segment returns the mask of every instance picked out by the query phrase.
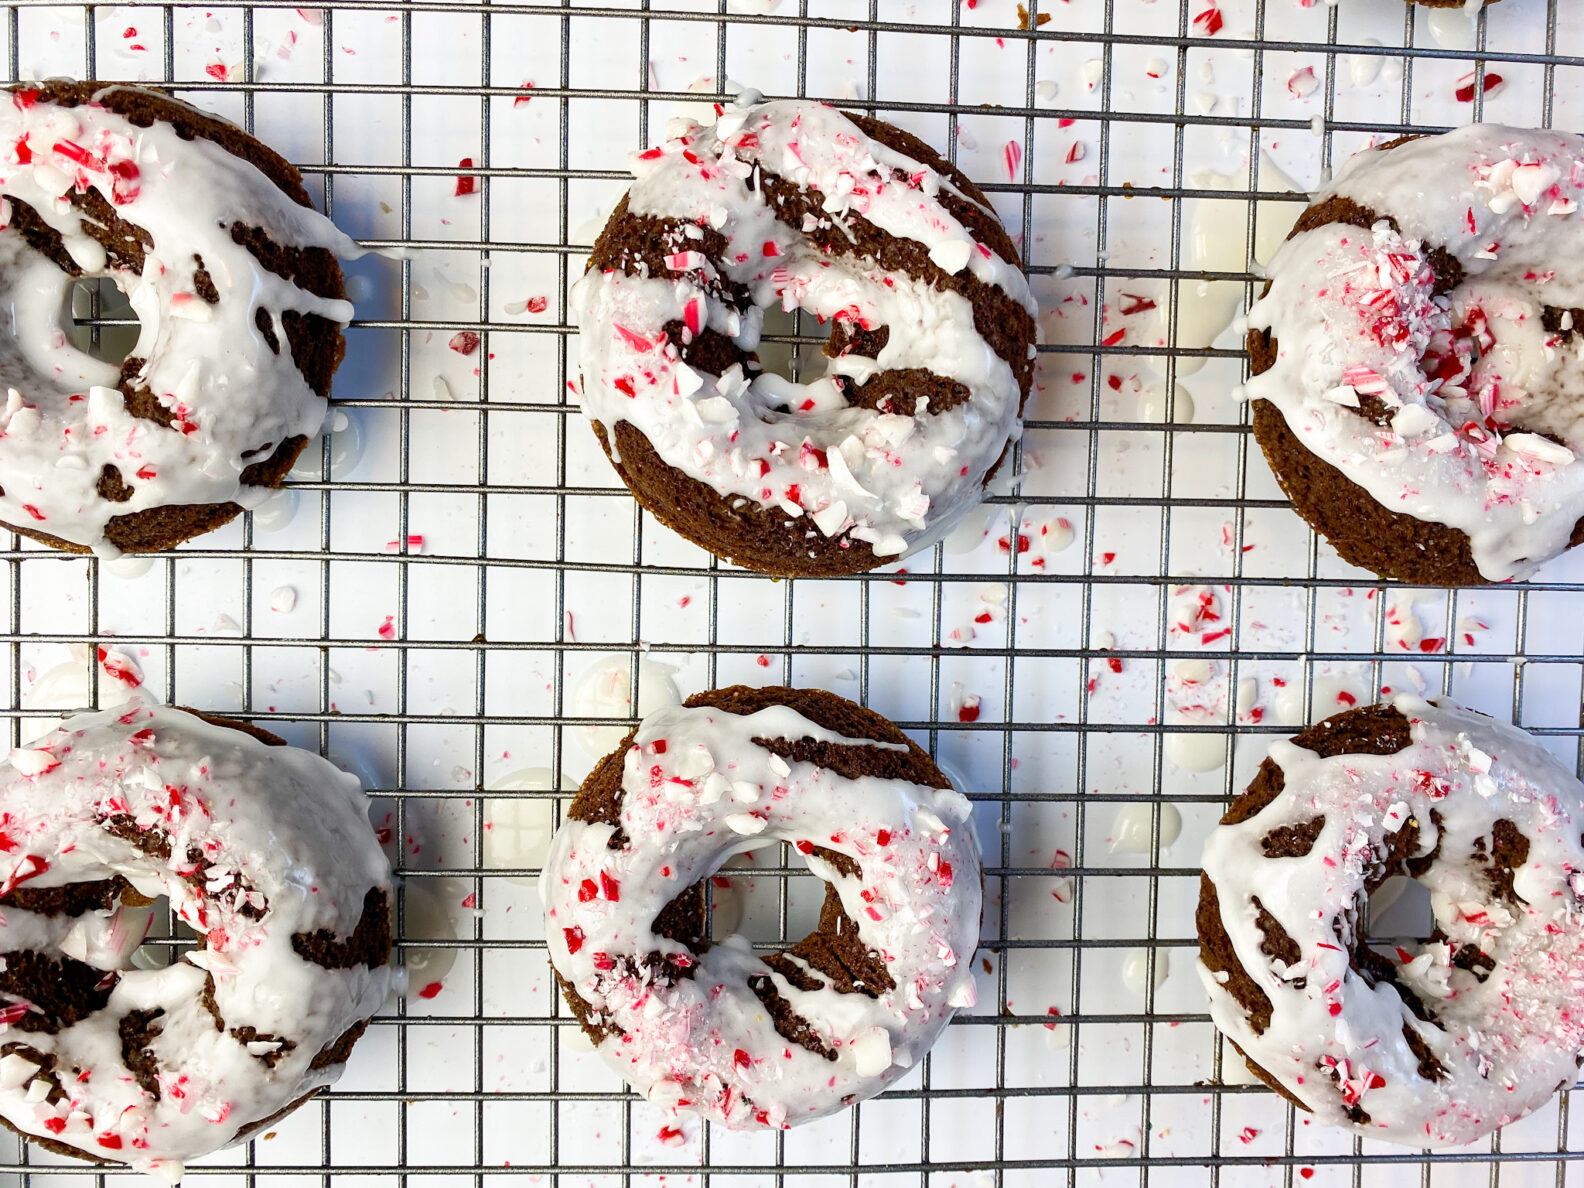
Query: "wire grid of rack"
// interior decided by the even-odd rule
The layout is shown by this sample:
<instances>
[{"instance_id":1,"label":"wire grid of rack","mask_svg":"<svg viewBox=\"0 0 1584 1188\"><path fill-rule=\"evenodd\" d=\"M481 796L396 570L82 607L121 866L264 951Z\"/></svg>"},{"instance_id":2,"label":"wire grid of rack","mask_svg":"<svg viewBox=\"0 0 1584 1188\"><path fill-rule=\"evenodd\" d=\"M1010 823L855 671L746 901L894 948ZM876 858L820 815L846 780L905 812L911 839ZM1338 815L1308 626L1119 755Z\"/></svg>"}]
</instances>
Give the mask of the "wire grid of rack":
<instances>
[{"instance_id":1,"label":"wire grid of rack","mask_svg":"<svg viewBox=\"0 0 1584 1188\"><path fill-rule=\"evenodd\" d=\"M195 1165L192 1182L965 1185L1084 1183L1525 1183L1577 1179L1568 1097L1477 1150L1422 1155L1315 1129L1238 1071L1209 1024L1191 965L1197 844L1273 736L1329 710L1349 681L1361 697L1418 681L1525 724L1578 764L1579 567L1563 561L1527 588L1392 600L1299 529L1248 440L1235 339L1179 341L1183 313L1222 283L1252 293L1250 268L1195 264L1193 203L1232 202L1244 260L1269 214L1288 219L1301 196L1260 180L1263 161L1318 174L1369 140L1486 116L1527 124L1566 123L1584 27L1560 0L1507 0L1474 25L1475 51L1438 45L1425 11L1384 0L1313 6L1294 0L1028 0L1022 28L1011 0L550 3L345 3L321 10L220 0L203 6L6 6L10 78L55 74L158 81L245 124L300 164L327 211L376 253L351 267L361 311L335 395L365 447L343 455L329 437L278 503L275 531L247 521L186 547L142 576L10 541L6 567L11 731L52 713L26 693L71 644L112 646L136 657L158 697L246 717L351 765L374 790L403 882L400 944L409 963L456 961L433 988L390 1003L339 1086L248 1147ZM591 233L623 187L625 153L656 140L672 107L727 97L725 80L834 100L904 123L969 167L1023 243L1048 320L1015 490L994 496L983 534L885 572L840 581L776 583L714 563L638 512L597 453L569 386L577 371L565 297ZM789 1135L670 1134L583 1049L546 973L529 867L489 864L480 842L492 803L564 804L552 790L493 791L513 767L547 767L540 789L569 787L627 715L578 711L579 674L612 656L631 700L647 656L670 662L683 692L739 681L823 684L887 712L964 776L986 841L986 908L979 1007L959 1018L928 1062L881 1099ZM783 943L807 916L808 873L784 853L753 871L755 941ZM1174 665L1210 659L1225 687L1219 720L1173 713ZM0 1176L35 1186L102 1177L17 1143L0 1148ZM1209 591L1229 631L1214 648L1173 628L1174 600ZM1148 419L1113 402L1137 376L1151 370L1179 407ZM1118 295L1165 312L1158 335L1115 333ZM1260 715L1233 694L1244 678L1301 695ZM1174 763L1173 741L1204 737L1224 763ZM1142 842L1117 848L1116 810L1143 808ZM1071 520L1078 540L1066 551L1019 539ZM1427 604L1429 623L1405 657L1399 617ZM819 336L796 322L769 340L790 355ZM1232 183L1201 177L1202 160L1242 158ZM273 617L271 595L292 581L296 616ZM118 322L95 306L81 320L97 335ZM504 301L544 293L542 317Z\"/></svg>"}]
</instances>

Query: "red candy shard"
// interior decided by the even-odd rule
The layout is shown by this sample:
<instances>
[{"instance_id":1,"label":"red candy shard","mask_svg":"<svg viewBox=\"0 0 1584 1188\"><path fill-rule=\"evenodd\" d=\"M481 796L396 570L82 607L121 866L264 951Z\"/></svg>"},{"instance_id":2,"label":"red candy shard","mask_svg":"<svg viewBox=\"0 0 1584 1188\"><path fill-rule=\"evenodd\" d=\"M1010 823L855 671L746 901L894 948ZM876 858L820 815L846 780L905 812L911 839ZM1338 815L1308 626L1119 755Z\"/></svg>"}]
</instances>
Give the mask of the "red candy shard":
<instances>
[{"instance_id":1,"label":"red candy shard","mask_svg":"<svg viewBox=\"0 0 1584 1188\"><path fill-rule=\"evenodd\" d=\"M563 929L564 939L569 953L576 954L581 948L584 942L585 936L581 928L574 926Z\"/></svg>"},{"instance_id":2,"label":"red candy shard","mask_svg":"<svg viewBox=\"0 0 1584 1188\"><path fill-rule=\"evenodd\" d=\"M1474 81L1474 75L1465 75L1457 87L1455 92L1457 100L1461 102L1470 102L1474 99L1476 87ZM1499 74L1487 71L1484 76L1481 85L1481 93L1488 94L1501 85L1504 81L1503 77Z\"/></svg>"},{"instance_id":3,"label":"red candy shard","mask_svg":"<svg viewBox=\"0 0 1584 1188\"><path fill-rule=\"evenodd\" d=\"M476 193L477 189L477 178L471 175L459 175L456 179L454 196L464 196ZM470 157L464 157L459 162L459 168L469 169L474 167L474 160Z\"/></svg>"},{"instance_id":4,"label":"red candy shard","mask_svg":"<svg viewBox=\"0 0 1584 1188\"><path fill-rule=\"evenodd\" d=\"M1213 4L1193 18L1193 24L1207 36L1212 36L1219 32L1224 26L1224 19L1218 8Z\"/></svg>"}]
</instances>

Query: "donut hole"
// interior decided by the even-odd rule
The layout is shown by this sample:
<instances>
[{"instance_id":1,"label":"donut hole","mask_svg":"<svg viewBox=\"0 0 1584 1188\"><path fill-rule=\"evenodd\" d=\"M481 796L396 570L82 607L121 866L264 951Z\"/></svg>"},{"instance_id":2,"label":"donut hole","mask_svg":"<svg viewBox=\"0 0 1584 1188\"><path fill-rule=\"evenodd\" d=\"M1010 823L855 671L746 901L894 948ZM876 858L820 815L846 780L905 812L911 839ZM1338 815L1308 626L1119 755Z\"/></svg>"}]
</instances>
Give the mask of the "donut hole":
<instances>
[{"instance_id":1,"label":"donut hole","mask_svg":"<svg viewBox=\"0 0 1584 1188\"><path fill-rule=\"evenodd\" d=\"M807 383L824 375L830 362L827 350L837 339L837 329L830 325L821 325L815 316L803 310L785 311L776 305L765 309L762 337L757 351L758 359L765 373L781 376L795 383Z\"/></svg>"},{"instance_id":2,"label":"donut hole","mask_svg":"<svg viewBox=\"0 0 1584 1188\"><path fill-rule=\"evenodd\" d=\"M175 963L182 953L202 946L199 936L175 919L167 897L145 898L117 874L49 888L16 890L8 898L8 905L54 922L56 940L46 949L9 951L0 965L0 1003L25 1002L31 1005L29 1024L36 1016L44 1030L69 1025L103 1007L119 978L163 969ZM39 1029L24 1023L21 1030Z\"/></svg>"},{"instance_id":3,"label":"donut hole","mask_svg":"<svg viewBox=\"0 0 1584 1188\"><path fill-rule=\"evenodd\" d=\"M1406 875L1389 876L1370 894L1365 912L1365 939L1372 947L1388 956L1395 956L1396 947L1423 944L1433 935L1435 925L1430 892L1422 883Z\"/></svg>"},{"instance_id":4,"label":"donut hole","mask_svg":"<svg viewBox=\"0 0 1584 1188\"><path fill-rule=\"evenodd\" d=\"M142 944L133 950L125 967L146 970L158 970L174 965L184 953L201 948L198 934L171 911L168 897L162 895L153 902L150 926Z\"/></svg>"},{"instance_id":5,"label":"donut hole","mask_svg":"<svg viewBox=\"0 0 1584 1188\"><path fill-rule=\"evenodd\" d=\"M747 942L760 957L775 961L776 955L791 953L841 980L870 963L856 942L856 927L843 909L834 887L825 881L826 861L851 862L832 851L817 849L810 855L789 844L774 848L762 847L731 854L717 870L667 905L657 922L657 931L689 944L718 944L733 936ZM834 966L826 957L839 955L841 959ZM879 979L881 969L871 969L870 976Z\"/></svg>"},{"instance_id":6,"label":"donut hole","mask_svg":"<svg viewBox=\"0 0 1584 1188\"><path fill-rule=\"evenodd\" d=\"M733 855L715 874L705 881L705 934L712 943L717 943L732 935L741 935L757 946L777 943L776 911L777 898L772 892L773 879L762 878L753 873L766 862L752 851Z\"/></svg>"},{"instance_id":7,"label":"donut hole","mask_svg":"<svg viewBox=\"0 0 1584 1188\"><path fill-rule=\"evenodd\" d=\"M788 848L788 855L778 858L776 849L762 848L731 854L719 869L670 903L662 913L663 930L682 940L702 939L716 945L733 936L744 939L758 952L766 954L788 950L803 936L818 929L826 886L818 877L799 869L801 856Z\"/></svg>"},{"instance_id":8,"label":"donut hole","mask_svg":"<svg viewBox=\"0 0 1584 1188\"><path fill-rule=\"evenodd\" d=\"M78 350L93 358L113 365L119 374L122 363L135 351L141 331L140 323L127 298L110 276L91 276L72 280L68 291L66 329L68 341Z\"/></svg>"},{"instance_id":9,"label":"donut hole","mask_svg":"<svg viewBox=\"0 0 1584 1188\"><path fill-rule=\"evenodd\" d=\"M32 396L49 393L63 397L84 393L92 386L115 386L123 363L141 330L127 303L108 276L74 277L62 270L58 262L34 252L18 239L0 236L0 275L13 294L8 318L0 319L0 389L12 388Z\"/></svg>"}]
</instances>

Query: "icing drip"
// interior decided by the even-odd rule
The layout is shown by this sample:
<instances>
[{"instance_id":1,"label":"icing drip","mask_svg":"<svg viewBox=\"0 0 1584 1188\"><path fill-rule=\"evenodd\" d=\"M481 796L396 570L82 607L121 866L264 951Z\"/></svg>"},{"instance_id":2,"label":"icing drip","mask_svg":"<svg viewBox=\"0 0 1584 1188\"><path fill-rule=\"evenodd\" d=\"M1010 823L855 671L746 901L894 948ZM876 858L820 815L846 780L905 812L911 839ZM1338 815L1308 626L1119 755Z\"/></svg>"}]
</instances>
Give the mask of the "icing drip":
<instances>
[{"instance_id":1,"label":"icing drip","mask_svg":"<svg viewBox=\"0 0 1584 1188\"><path fill-rule=\"evenodd\" d=\"M356 247L317 212L294 203L254 166L204 138L185 140L166 122L143 128L98 105L59 106L18 91L0 99L0 275L10 300L10 332L0 334L0 386L8 390L0 424L0 519L114 556L117 551L103 535L111 518L155 507L233 502L251 507L269 492L242 484L241 472L290 437L318 434L328 408L293 364L282 317L289 311L346 324L353 312L346 301L320 298L264 268L231 236L233 224L262 229L279 246L356 254ZM11 224L13 200L25 203L54 231L87 278L109 277L127 296L142 325L134 356L146 362L136 375L118 385L119 368L75 349L60 325L73 280L24 241ZM66 194L96 191L122 219L150 236L141 273L115 266ZM145 387L173 419L168 427L128 411L126 398ZM105 466L117 468L130 497L115 503L97 493ZM272 351L258 323L266 316L280 351Z\"/></svg>"},{"instance_id":2,"label":"icing drip","mask_svg":"<svg viewBox=\"0 0 1584 1188\"><path fill-rule=\"evenodd\" d=\"M336 1079L340 1065L311 1068L316 1056L381 1007L393 981L391 964L328 968L300 956L293 937L323 929L343 940L354 936L369 893L391 893L391 872L368 825L360 784L317 755L295 748L270 746L182 711L137 703L132 708L70 718L64 727L11 754L0 789L0 891L40 891L122 877L143 897L167 896L176 915L204 937L203 946L160 969L132 969L131 956L148 927L148 909L129 906L77 915L47 914L6 903L0 911L0 952L64 955L104 971L108 996L102 1006L52 1034L18 1022L35 1009L4 993L0 1044L19 1041L41 1057L52 1057L61 1095L41 1098L39 1069L0 1057L0 1112L17 1130L178 1178L182 1161L227 1146L244 1129ZM126 1026L147 1018L152 1034L141 1040L155 1062L141 1079L127 1063Z\"/></svg>"},{"instance_id":3,"label":"icing drip","mask_svg":"<svg viewBox=\"0 0 1584 1188\"><path fill-rule=\"evenodd\" d=\"M890 744L844 738L781 706L739 717L710 707L673 707L645 717L624 760L620 825L627 844L609 849L613 825L571 820L555 835L541 881L549 954L557 970L615 1033L598 1046L608 1063L654 1103L670 1110L690 1109L734 1127L789 1126L828 1114L878 1092L922 1058L957 1008L974 1004L971 957L977 945L981 898L980 860L968 802L960 793L892 779L847 778L811 763L785 761L752 739L808 739L845 746L899 749ZM758 959L740 935L718 941L700 955L652 931L656 916L676 896L738 854L784 841L793 843L815 873L835 887L864 944L885 960L895 988L876 993L839 993L811 966L801 972L825 985L802 991ZM832 1060L782 1037L748 982L766 976L836 1059ZM811 850L814 844L856 860L861 873L845 877Z\"/></svg>"},{"instance_id":4,"label":"icing drip","mask_svg":"<svg viewBox=\"0 0 1584 1188\"><path fill-rule=\"evenodd\" d=\"M1270 331L1277 339L1277 362L1247 385L1248 396L1273 402L1306 446L1389 509L1466 532L1479 573L1493 581L1521 578L1566 549L1575 523L1584 515L1584 422L1577 405L1584 388L1584 335L1573 333L1573 310L1584 307L1584 274L1564 264L1584 253L1584 139L1574 134L1478 125L1353 157L1315 202L1344 197L1382 216L1371 230L1335 222L1297 234L1272 261L1270 290L1249 312L1250 329ZM1448 292L1438 292L1437 270L1447 273L1446 252L1462 277Z\"/></svg>"},{"instance_id":5,"label":"icing drip","mask_svg":"<svg viewBox=\"0 0 1584 1188\"><path fill-rule=\"evenodd\" d=\"M1444 701L1433 705L1403 695L1392 703L1410 721L1411 745L1394 755L1318 755L1282 740L1270 750L1285 779L1284 792L1254 817L1213 831L1203 855L1204 873L1215 885L1236 958L1271 1002L1271 1023L1256 1034L1247 1010L1201 962L1215 1025L1322 1120L1405 1145L1438 1147L1468 1143L1537 1108L1576 1076L1575 1057L1583 1053L1584 910L1584 788L1536 741L1521 731ZM1385 953L1397 980L1425 1005L1436 1021L1421 1021L1386 977L1361 977L1346 947L1358 941L1349 918L1395 838L1417 843L1407 859L1429 862L1419 879L1430 891L1438 938ZM1325 824L1302 856L1268 857L1262 843L1274 830L1309 825L1322 816ZM1528 842L1526 856L1512 860L1510 894L1492 874L1500 862L1496 838L1511 827ZM1255 897L1297 947L1284 955L1252 903ZM1429 1077L1420 1072L1427 1053L1441 1068ZM1417 821L1417 839L1400 832Z\"/></svg>"},{"instance_id":6,"label":"icing drip","mask_svg":"<svg viewBox=\"0 0 1584 1188\"><path fill-rule=\"evenodd\" d=\"M971 202L940 175L874 141L838 111L815 103L787 101L726 110L712 128L686 123L671 140L635 157L629 211L708 227L727 241L723 252L683 251L669 258L667 277L590 271L573 288L586 413L608 429L625 420L643 433L667 464L727 496L738 496L805 521L807 532L867 541L879 557L893 557L939 539L981 497L984 477L1019 431L1020 387L1012 370L976 330L969 300L863 258L822 253L803 233L778 220L764 193L765 173L824 196L823 216L851 237L844 219L859 214L881 232L925 245L930 261L951 274L966 274L1009 295L1032 315L1037 310L1022 270L978 241L941 201L941 194ZM875 358L853 353L829 360L826 374L805 384L732 366L720 377L697 371L683 362L665 326L681 323L688 342L706 329L727 336L744 352L757 348L765 309L775 305L863 331L887 327L889 339ZM883 370L918 368L965 386L972 399L941 410L916 407L911 415L848 405L844 391Z\"/></svg>"}]
</instances>

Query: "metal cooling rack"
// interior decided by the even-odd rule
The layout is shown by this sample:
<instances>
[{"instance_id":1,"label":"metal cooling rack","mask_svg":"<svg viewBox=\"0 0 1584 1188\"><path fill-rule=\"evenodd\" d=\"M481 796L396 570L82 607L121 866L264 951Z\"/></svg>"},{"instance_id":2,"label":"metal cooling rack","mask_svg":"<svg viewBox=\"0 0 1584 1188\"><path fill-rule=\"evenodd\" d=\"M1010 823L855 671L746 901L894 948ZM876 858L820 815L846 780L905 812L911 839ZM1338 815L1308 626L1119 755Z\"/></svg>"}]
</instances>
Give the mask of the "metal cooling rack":
<instances>
[{"instance_id":1,"label":"metal cooling rack","mask_svg":"<svg viewBox=\"0 0 1584 1188\"><path fill-rule=\"evenodd\" d=\"M1576 125L1584 23L1566 0L1506 0L1475 25L1476 50L1439 45L1427 14L1394 0L1029 0L1023 28L1013 0L700 0L696 3L341 3L323 10L222 0L197 7L6 5L8 75L157 80L243 124L299 162L323 206L375 253L351 267L360 312L335 397L364 443L361 452L326 441L265 522L240 522L130 577L11 539L5 558L10 731L51 712L23 697L76 644L112 645L137 659L160 698L246 717L352 766L374 788L404 883L401 944L408 962L456 958L434 995L392 1001L337 1087L252 1144L191 1168L189 1183L885 1185L1540 1183L1579 1180L1568 1095L1479 1149L1422 1156L1313 1127L1244 1075L1215 1036L1192 967L1198 843L1275 734L1388 686L1422 683L1522 723L1578 763L1584 568L1564 560L1525 589L1408 595L1369 583L1300 529L1248 439L1235 338L1180 340L1181 314L1224 282L1252 292L1250 268L1207 266L1194 253L1194 203L1223 202L1243 260L1264 219L1296 212L1282 169L1306 186L1373 137L1479 119ZM1026 249L1046 314L1040 378L1019 460L1025 483L992 499L983 532L891 571L838 581L776 583L716 564L639 513L600 456L567 388L577 369L564 296L595 229L624 186L625 154L657 139L675 107L723 97L726 79L877 112L944 148L983 184ZM581 1046L546 972L530 869L482 865L486 801L563 804L552 791L483 792L521 766L548 767L542 788L571 786L592 764L578 732L627 721L577 710L582 673L611 657L666 662L683 693L737 681L821 684L887 712L963 776L975 796L988 867L979 1008L959 1018L924 1066L879 1100L787 1135L743 1136L686 1126L674 1137ZM738 886L761 945L801 934L813 880L785 853ZM0 1176L37 1187L109 1178L7 1140ZM1178 665L1209 659L1226 691L1219 719L1174 715ZM1143 373L1198 405L1193 421L1145 420L1118 398ZM1173 608L1210 590L1227 635L1183 637ZM1157 338L1112 320L1144 292L1166 312ZM1202 734L1225 761L1207 773L1182 770L1172 748ZM1143 806L1142 843L1112 852L1116 812ZM89 295L80 322L96 340L124 324ZM818 335L794 323L769 338L792 359ZM1065 551L1043 547L1059 516L1077 535ZM272 611L271 594L290 583L294 612ZM1240 713L1234 691L1248 678L1258 703ZM469 356L447 346L470 332L482 346Z\"/></svg>"}]
</instances>

